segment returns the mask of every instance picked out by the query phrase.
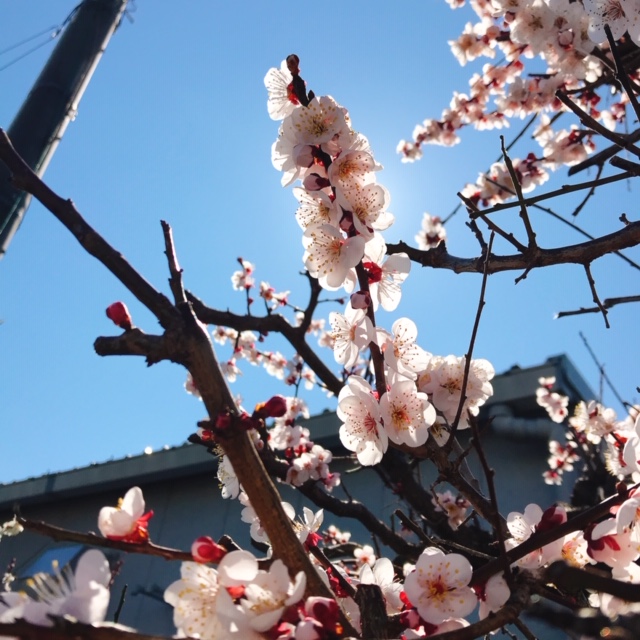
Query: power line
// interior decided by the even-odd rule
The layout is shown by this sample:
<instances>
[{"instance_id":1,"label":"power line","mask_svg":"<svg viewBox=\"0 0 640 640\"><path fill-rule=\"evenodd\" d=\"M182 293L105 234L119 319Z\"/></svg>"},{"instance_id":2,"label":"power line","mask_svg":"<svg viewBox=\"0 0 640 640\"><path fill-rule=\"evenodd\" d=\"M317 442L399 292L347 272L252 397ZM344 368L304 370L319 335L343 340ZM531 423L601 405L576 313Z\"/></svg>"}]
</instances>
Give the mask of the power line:
<instances>
[{"instance_id":1,"label":"power line","mask_svg":"<svg viewBox=\"0 0 640 640\"><path fill-rule=\"evenodd\" d=\"M22 46L40 37L45 34L50 33L50 36L43 42L33 47L17 57L13 59L6 64L0 67L1 72L48 44L58 37L66 26L70 21L83 3L81 3L75 7L71 11L60 25L54 25L22 40L0 51L1 56Z\"/></svg>"}]
</instances>

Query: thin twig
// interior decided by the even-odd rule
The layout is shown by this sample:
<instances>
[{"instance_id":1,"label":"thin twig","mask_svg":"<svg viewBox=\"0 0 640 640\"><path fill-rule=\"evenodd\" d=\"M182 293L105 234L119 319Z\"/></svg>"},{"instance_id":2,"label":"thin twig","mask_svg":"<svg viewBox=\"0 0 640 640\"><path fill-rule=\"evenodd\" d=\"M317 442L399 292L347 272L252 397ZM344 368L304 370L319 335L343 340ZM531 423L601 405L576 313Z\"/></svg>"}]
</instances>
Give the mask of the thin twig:
<instances>
[{"instance_id":1,"label":"thin twig","mask_svg":"<svg viewBox=\"0 0 640 640\"><path fill-rule=\"evenodd\" d=\"M627 95L636 115L636 119L640 120L640 106L621 58L619 50L610 28L608 24L604 24L604 29L615 64L615 76Z\"/></svg>"},{"instance_id":2,"label":"thin twig","mask_svg":"<svg viewBox=\"0 0 640 640\"><path fill-rule=\"evenodd\" d=\"M166 560L193 561L192 553L157 545L151 542L143 543L133 543L105 538L94 533L82 533L66 529L40 521L36 521L18 516L17 520L25 529L48 537L56 541L62 541L75 542L86 545L115 549L129 553L135 553L160 557Z\"/></svg>"},{"instance_id":3,"label":"thin twig","mask_svg":"<svg viewBox=\"0 0 640 640\"><path fill-rule=\"evenodd\" d=\"M640 487L640 483L627 488L620 487L619 492L552 529L536 532L529 538L516 547L506 553L510 565L530 553L575 531L583 530L590 524L610 514L610 509L622 503L628 498L629 492ZM498 558L488 563L474 572L471 584L484 584L488 578L502 570L502 560Z\"/></svg>"},{"instance_id":4,"label":"thin twig","mask_svg":"<svg viewBox=\"0 0 640 640\"><path fill-rule=\"evenodd\" d=\"M587 189L591 189L625 180L636 175L633 171L627 171L603 178L596 179L574 184L566 184L553 191L529 197L523 199L523 203L528 206L569 193ZM474 213L471 217L477 217L481 214L488 215L501 211L513 208L521 204L518 200L508 202L500 203ZM640 139L640 134L637 138ZM500 185L504 188L504 185Z\"/></svg>"},{"instance_id":5,"label":"thin twig","mask_svg":"<svg viewBox=\"0 0 640 640\"><path fill-rule=\"evenodd\" d=\"M606 328L610 328L610 324L607 317L608 313L602 304L597 293L595 281L592 275L589 262L584 266L589 285L591 290L594 302L598 307L603 316Z\"/></svg>"},{"instance_id":6,"label":"thin twig","mask_svg":"<svg viewBox=\"0 0 640 640\"><path fill-rule=\"evenodd\" d=\"M606 309L610 309L620 304L627 304L630 302L640 302L640 296L624 296L617 298L605 298L602 302L602 306ZM564 318L568 316L578 316L587 313L600 313L600 307L582 307L582 308L569 311L558 311L555 316L557 318Z\"/></svg>"},{"instance_id":7,"label":"thin twig","mask_svg":"<svg viewBox=\"0 0 640 640\"><path fill-rule=\"evenodd\" d=\"M309 546L309 552L323 567L329 573L336 578L343 591L351 598L355 598L356 591L353 585L348 582L342 574L327 557L317 546Z\"/></svg>"},{"instance_id":8,"label":"thin twig","mask_svg":"<svg viewBox=\"0 0 640 640\"><path fill-rule=\"evenodd\" d=\"M576 217L586 205L590 199L595 194L597 185L593 184L583 199L574 210L571 215L572 217ZM597 173L596 177L593 182L598 183L601 175L604 169L603 164L597 168Z\"/></svg>"},{"instance_id":9,"label":"thin twig","mask_svg":"<svg viewBox=\"0 0 640 640\"><path fill-rule=\"evenodd\" d=\"M172 235L172 230L170 226L166 221L162 220L161 222L165 243L165 252L168 262L170 274L169 283L176 305L186 303L186 298L182 280L182 270L179 266Z\"/></svg>"},{"instance_id":10,"label":"thin twig","mask_svg":"<svg viewBox=\"0 0 640 640\"><path fill-rule=\"evenodd\" d=\"M475 213L478 218L482 219L492 232L502 237L515 247L519 251L523 254L526 250L526 247L519 242L511 233L507 233L499 227L491 220L485 216L483 212L479 210L474 202L458 191L457 195L464 203L470 213Z\"/></svg>"},{"instance_id":11,"label":"thin twig","mask_svg":"<svg viewBox=\"0 0 640 640\"><path fill-rule=\"evenodd\" d=\"M487 283L489 274L486 268L483 275L478 305L473 326L468 350L465 359L465 365L461 389L461 395L457 411L453 422L451 426L451 435L445 447L448 452L455 438L465 403L467 399L466 393L468 382L472 356L481 318L482 312L485 305L485 296ZM485 264L488 264L495 236L493 231L490 236L485 258Z\"/></svg>"},{"instance_id":12,"label":"thin twig","mask_svg":"<svg viewBox=\"0 0 640 640\"><path fill-rule=\"evenodd\" d=\"M640 157L640 149L627 139L609 130L582 109L562 91L558 90L555 94L557 98L575 114L585 126L616 144L620 147L626 149L635 155Z\"/></svg>"},{"instance_id":13,"label":"thin twig","mask_svg":"<svg viewBox=\"0 0 640 640\"><path fill-rule=\"evenodd\" d=\"M612 159L618 153L620 149L619 145L614 144L593 155L579 163L569 168L568 175L571 176L580 172L593 166L598 166L604 164L607 160ZM637 142L640 138L640 128L635 131L626 135L622 134L624 138L631 142Z\"/></svg>"},{"instance_id":14,"label":"thin twig","mask_svg":"<svg viewBox=\"0 0 640 640\"><path fill-rule=\"evenodd\" d=\"M619 393L609 377L606 373L604 366L599 360L590 345L582 331L578 333L591 357L596 365L603 378L618 401L622 406L631 407L632 405L624 400Z\"/></svg>"},{"instance_id":15,"label":"thin twig","mask_svg":"<svg viewBox=\"0 0 640 640\"><path fill-rule=\"evenodd\" d=\"M500 135L501 147L505 163L511 179L520 207L520 216L522 220L527 234L529 250L533 250L536 246L536 235L532 228L524 198L521 185L518 177L505 147L505 143L504 136Z\"/></svg>"},{"instance_id":16,"label":"thin twig","mask_svg":"<svg viewBox=\"0 0 640 640\"><path fill-rule=\"evenodd\" d=\"M479 431L476 422L471 420L471 427L473 434L473 443L482 467L486 480L490 498L494 513L494 519L491 523L498 541L499 553L499 557L502 561L505 578L512 588L512 574L509 562L507 558L507 550L499 516L499 510L494 478L496 471L489 466L484 450L481 443Z\"/></svg>"}]
</instances>

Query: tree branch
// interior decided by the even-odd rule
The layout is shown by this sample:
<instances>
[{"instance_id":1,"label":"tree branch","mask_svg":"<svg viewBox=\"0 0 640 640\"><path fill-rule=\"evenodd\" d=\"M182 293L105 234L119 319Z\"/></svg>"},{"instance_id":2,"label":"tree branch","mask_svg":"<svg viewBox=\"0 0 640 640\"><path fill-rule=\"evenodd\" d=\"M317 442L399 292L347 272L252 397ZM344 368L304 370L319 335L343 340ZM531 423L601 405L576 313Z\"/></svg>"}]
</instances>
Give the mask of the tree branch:
<instances>
[{"instance_id":1,"label":"tree branch","mask_svg":"<svg viewBox=\"0 0 640 640\"><path fill-rule=\"evenodd\" d=\"M36 521L18 516L17 520L25 529L48 537L56 541L67 541L87 545L120 550L129 553L158 556L168 560L193 561L193 557L191 553L154 544L150 542L144 543L133 543L117 540L112 540L93 533L83 533L66 529L40 521ZM221 541L221 546L227 546Z\"/></svg>"},{"instance_id":2,"label":"tree branch","mask_svg":"<svg viewBox=\"0 0 640 640\"><path fill-rule=\"evenodd\" d=\"M608 254L640 244L640 222L632 222L621 229L612 233L586 242L553 249L537 248L534 256L517 254L513 255L491 256L486 265L487 273L491 274L505 271L533 269L563 264L586 264ZM414 248L402 241L395 244L387 244L387 250L389 254L404 252L415 262L427 267L452 270L456 273L483 273L485 268L484 256L473 258L461 258L449 254L442 243L433 249L425 251Z\"/></svg>"}]
</instances>

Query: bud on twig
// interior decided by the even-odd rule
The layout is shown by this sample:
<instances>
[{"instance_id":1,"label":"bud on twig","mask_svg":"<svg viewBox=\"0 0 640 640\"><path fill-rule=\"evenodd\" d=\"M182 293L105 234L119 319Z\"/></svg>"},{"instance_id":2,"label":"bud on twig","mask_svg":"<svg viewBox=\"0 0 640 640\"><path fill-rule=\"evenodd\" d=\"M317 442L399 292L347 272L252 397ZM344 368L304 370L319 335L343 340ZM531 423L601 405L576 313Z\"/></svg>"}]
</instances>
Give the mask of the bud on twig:
<instances>
[{"instance_id":1,"label":"bud on twig","mask_svg":"<svg viewBox=\"0 0 640 640\"><path fill-rule=\"evenodd\" d=\"M118 302L113 303L107 307L106 312L107 317L114 322L114 324L127 331L132 330L132 320L126 305L122 302L118 301Z\"/></svg>"}]
</instances>

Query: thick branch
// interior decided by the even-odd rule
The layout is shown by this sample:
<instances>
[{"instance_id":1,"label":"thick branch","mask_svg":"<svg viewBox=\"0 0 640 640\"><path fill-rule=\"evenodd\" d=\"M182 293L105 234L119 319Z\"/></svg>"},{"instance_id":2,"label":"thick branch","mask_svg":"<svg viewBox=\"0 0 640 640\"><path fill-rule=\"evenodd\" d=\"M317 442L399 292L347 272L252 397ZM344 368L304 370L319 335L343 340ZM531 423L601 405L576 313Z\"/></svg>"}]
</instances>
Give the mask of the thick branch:
<instances>
[{"instance_id":1,"label":"thick branch","mask_svg":"<svg viewBox=\"0 0 640 640\"><path fill-rule=\"evenodd\" d=\"M107 623L100 625L94 625L77 622L69 619L57 618L53 627L45 627L29 623L23 619L10 623L0 623L0 637L18 637L24 640L152 640L167 640L167 636L162 636L142 634L126 626ZM186 636L184 640L190 640Z\"/></svg>"},{"instance_id":2,"label":"thick branch","mask_svg":"<svg viewBox=\"0 0 640 640\"><path fill-rule=\"evenodd\" d=\"M152 365L164 360L170 360L177 362L172 354L175 349L169 344L165 336L148 335L136 327L118 336L110 337L98 337L94 343L94 349L99 356L132 355L144 356L148 366Z\"/></svg>"},{"instance_id":3,"label":"thick branch","mask_svg":"<svg viewBox=\"0 0 640 640\"><path fill-rule=\"evenodd\" d=\"M199 390L210 418L213 422L222 413L237 415L238 409L217 361L211 340L204 326L196 318L188 302L180 302L174 306L169 299L155 290L122 256L88 225L70 201L63 200L41 181L18 155L4 132L0 128L0 158L12 173L16 186L32 194L66 226L85 249L106 267L155 315L166 330L165 346L170 353L170 358L186 367L190 372ZM237 428L227 430L225 440L220 442L272 543L274 556L281 559L292 574L302 571L307 575L307 594L332 598L330 590L325 586L289 524L289 519L282 507L280 497L264 468L246 431ZM178 265L170 238L167 244L171 270L177 275ZM121 345L143 349L136 339L122 338ZM345 629L350 627L345 619ZM171 231L166 224L165 232Z\"/></svg>"},{"instance_id":4,"label":"thick branch","mask_svg":"<svg viewBox=\"0 0 640 640\"><path fill-rule=\"evenodd\" d=\"M587 264L605 255L640 244L640 222L632 222L621 229L612 233L586 242L553 249L537 248L532 254L498 255L491 255L486 264L487 273L491 274L499 272L517 270L528 270L562 264ZM387 245L388 254L404 252L415 262L428 267L452 270L456 273L483 273L485 269L485 261L483 255L476 258L464 258L453 256L447 252L446 247L442 242L437 248L426 251L416 249L403 242Z\"/></svg>"}]
</instances>

